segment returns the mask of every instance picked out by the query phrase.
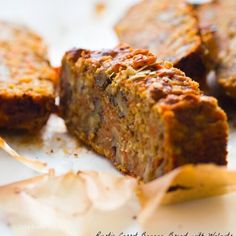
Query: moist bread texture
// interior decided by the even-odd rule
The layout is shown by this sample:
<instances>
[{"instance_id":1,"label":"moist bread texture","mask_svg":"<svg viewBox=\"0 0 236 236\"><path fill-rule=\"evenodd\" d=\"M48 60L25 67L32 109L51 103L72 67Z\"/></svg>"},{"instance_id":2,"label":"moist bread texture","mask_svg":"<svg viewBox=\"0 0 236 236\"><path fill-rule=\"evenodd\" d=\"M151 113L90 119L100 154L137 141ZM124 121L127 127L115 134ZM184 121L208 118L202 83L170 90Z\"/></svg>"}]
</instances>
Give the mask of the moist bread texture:
<instances>
[{"instance_id":1,"label":"moist bread texture","mask_svg":"<svg viewBox=\"0 0 236 236\"><path fill-rule=\"evenodd\" d=\"M216 66L216 76L218 82L224 90L226 94L236 99L236 0L216 0L211 3L204 4L197 7L197 11L199 20L200 27L204 30L205 29L209 29L213 31L215 36L214 39L217 46L218 51L213 54L215 59L214 63ZM210 48L209 51L213 51Z\"/></svg>"},{"instance_id":2,"label":"moist bread texture","mask_svg":"<svg viewBox=\"0 0 236 236\"><path fill-rule=\"evenodd\" d=\"M54 108L55 93L56 73L51 67L47 57L47 50L41 38L36 34L27 28L23 26L1 21L0 24L0 128L9 129L17 129L31 131L36 131L42 127L46 122L50 114Z\"/></svg>"},{"instance_id":3,"label":"moist bread texture","mask_svg":"<svg viewBox=\"0 0 236 236\"><path fill-rule=\"evenodd\" d=\"M204 84L208 68L205 64L209 51L208 51L203 43L201 36L195 11L192 6L186 3L186 0L144 0L131 7L115 27L115 29L119 38L121 43L127 43L135 48L146 48L156 55L159 61L166 60L172 62L174 66L184 71L186 75L199 82ZM211 42L212 32L208 30L207 39L207 43Z\"/></svg>"},{"instance_id":4,"label":"moist bread texture","mask_svg":"<svg viewBox=\"0 0 236 236\"><path fill-rule=\"evenodd\" d=\"M110 159L118 169L133 176L139 177L145 181L149 181L179 166L189 163L215 163L221 165L226 165L226 150L228 127L225 114L217 104L216 99L202 95L197 83L185 76L183 72L175 68L168 62L157 62L156 56L145 49L133 49L125 45L121 45L113 50L93 51L81 49L75 49L66 53L62 62L60 89L60 100L61 112L69 131L98 153L103 155Z\"/></svg>"}]
</instances>

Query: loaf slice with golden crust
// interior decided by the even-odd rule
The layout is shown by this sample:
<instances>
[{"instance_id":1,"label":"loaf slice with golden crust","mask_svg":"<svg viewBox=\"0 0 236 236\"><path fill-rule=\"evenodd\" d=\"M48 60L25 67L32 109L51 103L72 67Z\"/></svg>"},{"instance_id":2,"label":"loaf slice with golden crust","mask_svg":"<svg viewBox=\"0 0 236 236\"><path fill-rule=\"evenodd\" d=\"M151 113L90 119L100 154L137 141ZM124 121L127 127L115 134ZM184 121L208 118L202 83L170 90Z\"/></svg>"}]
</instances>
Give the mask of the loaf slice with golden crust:
<instances>
[{"instance_id":1,"label":"loaf slice with golden crust","mask_svg":"<svg viewBox=\"0 0 236 236\"><path fill-rule=\"evenodd\" d=\"M130 8L120 21L116 25L115 29L119 38L122 43L127 43L135 48L146 48L156 55L160 61L166 60L172 62L174 66L184 71L189 76L195 80L204 84L207 71L207 67L205 65L205 59L208 53L205 46L202 41L197 19L193 7L186 3L186 0L143 0ZM211 32L208 32L208 40L212 36Z\"/></svg>"},{"instance_id":2,"label":"loaf slice with golden crust","mask_svg":"<svg viewBox=\"0 0 236 236\"><path fill-rule=\"evenodd\" d=\"M41 128L46 122L50 114L54 108L56 75L55 71L51 67L47 57L47 50L41 38L26 27L6 22L0 22L0 128L9 129L19 129L31 131L35 131Z\"/></svg>"},{"instance_id":3,"label":"loaf slice with golden crust","mask_svg":"<svg viewBox=\"0 0 236 236\"><path fill-rule=\"evenodd\" d=\"M197 11L199 20L200 27L203 29L210 29L215 32L215 39L217 46L218 50L218 54L215 58L216 70L216 74L217 80L226 93L230 96L236 99L236 36L236 0L216 0L211 3L204 4L197 7Z\"/></svg>"},{"instance_id":4,"label":"loaf slice with golden crust","mask_svg":"<svg viewBox=\"0 0 236 236\"><path fill-rule=\"evenodd\" d=\"M156 57L145 49L133 49L127 46L121 46L112 50L92 51L80 49L67 52L64 57L62 63L60 90L60 103L62 114L69 131L96 151L111 160L122 172L137 176L146 181L153 179L179 166L189 163L206 163L211 162L222 165L226 164L226 149L228 128L225 114L217 104L216 99L202 95L196 82L187 77L180 70L173 68L169 62L157 62Z\"/></svg>"}]
</instances>

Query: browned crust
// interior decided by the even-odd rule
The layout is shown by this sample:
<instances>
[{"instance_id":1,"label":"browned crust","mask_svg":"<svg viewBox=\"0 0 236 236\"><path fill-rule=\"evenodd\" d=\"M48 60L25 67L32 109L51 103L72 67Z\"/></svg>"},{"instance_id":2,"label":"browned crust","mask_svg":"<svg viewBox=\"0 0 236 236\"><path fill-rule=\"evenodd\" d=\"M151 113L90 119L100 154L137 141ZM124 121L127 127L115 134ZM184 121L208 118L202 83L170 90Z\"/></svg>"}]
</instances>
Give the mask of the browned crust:
<instances>
[{"instance_id":1,"label":"browned crust","mask_svg":"<svg viewBox=\"0 0 236 236\"><path fill-rule=\"evenodd\" d=\"M68 52L64 57L62 64L60 94L62 114L69 131L96 151L110 159L118 169L125 173L137 176L147 181L157 177L177 167L187 163L205 163L212 162L222 165L226 164L226 151L228 128L226 115L219 107L215 99L201 94L197 83L188 78L180 70L173 68L170 63L156 62L156 57L147 50L141 49L134 49L123 45L113 50L91 51L81 49Z\"/></svg>"},{"instance_id":2,"label":"browned crust","mask_svg":"<svg viewBox=\"0 0 236 236\"><path fill-rule=\"evenodd\" d=\"M171 61L174 65L176 67L182 70L190 77L204 85L207 69L204 63L205 54L207 53L202 42L197 20L194 9L183 0L162 0L158 1L154 0L144 0L131 7L121 20L114 27L121 42L130 44L132 47L141 48L147 48L157 55L159 60L164 60Z\"/></svg>"},{"instance_id":3,"label":"browned crust","mask_svg":"<svg viewBox=\"0 0 236 236\"><path fill-rule=\"evenodd\" d=\"M41 38L36 34L25 27L5 22L0 22L0 57L1 61L0 66L0 128L9 129L21 129L31 131L35 131L41 128L46 122L50 114L54 108L55 92L55 86L57 78L55 71L51 67L47 57L47 49Z\"/></svg>"}]
</instances>

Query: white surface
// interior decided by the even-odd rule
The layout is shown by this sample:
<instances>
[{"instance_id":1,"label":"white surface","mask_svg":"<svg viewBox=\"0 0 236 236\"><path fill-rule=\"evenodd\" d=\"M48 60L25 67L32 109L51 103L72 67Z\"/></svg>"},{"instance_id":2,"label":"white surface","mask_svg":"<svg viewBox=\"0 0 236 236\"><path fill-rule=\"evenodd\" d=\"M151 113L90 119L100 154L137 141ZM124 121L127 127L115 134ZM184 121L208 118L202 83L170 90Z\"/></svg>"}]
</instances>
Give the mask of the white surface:
<instances>
[{"instance_id":1,"label":"white surface","mask_svg":"<svg viewBox=\"0 0 236 236\"><path fill-rule=\"evenodd\" d=\"M58 66L62 56L65 51L73 47L82 47L94 49L114 47L118 42L112 29L115 23L123 13L128 6L132 4L136 0L114 0L106 1L106 8L104 12L96 15L95 4L99 1L93 0L9 0L0 0L0 18L19 22L30 26L44 36L50 47L50 56L54 65ZM109 162L83 147L79 147L74 139L67 134L62 120L54 116L50 120L48 126L35 138L18 135L4 135L8 141L20 154L41 159L48 162L50 166L56 168L58 173L62 173L68 170L90 169L101 170L118 174ZM177 234L185 234L189 231L189 235L198 234L203 231L204 236L208 236L208 233L218 233L225 234L229 232L236 234L236 227L235 223L236 211L236 193L231 195L171 206L162 208L158 213L154 227L154 233L168 235L173 231ZM0 165L0 184L4 184L32 176L36 173L17 162L11 159L1 152ZM230 135L229 150L229 168L236 168L236 132L232 131ZM138 229L141 233L145 229L139 229L136 222L128 228L130 229L120 229L120 232L125 231L135 234ZM0 235L5 236L9 235L5 226L0 227ZM102 232L107 234L110 232Z\"/></svg>"}]
</instances>

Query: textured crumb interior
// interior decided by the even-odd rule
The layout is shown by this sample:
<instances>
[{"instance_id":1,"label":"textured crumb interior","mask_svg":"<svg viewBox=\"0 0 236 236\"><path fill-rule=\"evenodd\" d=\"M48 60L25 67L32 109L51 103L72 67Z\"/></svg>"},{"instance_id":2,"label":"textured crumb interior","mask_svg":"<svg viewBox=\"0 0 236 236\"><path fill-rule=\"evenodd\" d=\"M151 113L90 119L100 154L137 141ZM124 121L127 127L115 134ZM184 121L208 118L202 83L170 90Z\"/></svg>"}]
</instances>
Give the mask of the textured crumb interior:
<instances>
[{"instance_id":1,"label":"textured crumb interior","mask_svg":"<svg viewBox=\"0 0 236 236\"><path fill-rule=\"evenodd\" d=\"M61 78L61 89L60 93L61 99L62 113L69 131L74 134L99 153L110 159L123 172L138 176L144 180L148 181L169 171L178 166L186 163L207 162L214 162L220 164L225 164L227 132L226 116L216 103L215 99L208 97L204 99L199 90L197 84L187 77L180 71L165 63L152 63L146 68L135 66L143 60L147 61L153 56L145 51L134 50L127 47L117 51L101 53L77 51L70 52L64 57ZM210 145L221 146L221 150L214 148L209 149ZM189 139L190 134L192 139L198 144L193 146Z\"/></svg>"}]
</instances>

